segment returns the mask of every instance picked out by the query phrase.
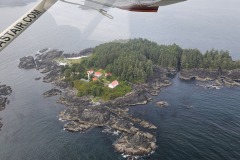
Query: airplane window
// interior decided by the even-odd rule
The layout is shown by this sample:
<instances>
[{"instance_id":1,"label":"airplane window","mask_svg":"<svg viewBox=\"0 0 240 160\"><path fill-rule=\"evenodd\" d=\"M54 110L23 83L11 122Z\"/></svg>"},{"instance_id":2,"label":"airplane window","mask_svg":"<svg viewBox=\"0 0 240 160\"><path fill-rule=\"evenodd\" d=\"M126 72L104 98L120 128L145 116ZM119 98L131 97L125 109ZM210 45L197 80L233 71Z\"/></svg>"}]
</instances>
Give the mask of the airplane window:
<instances>
[{"instance_id":1,"label":"airplane window","mask_svg":"<svg viewBox=\"0 0 240 160\"><path fill-rule=\"evenodd\" d=\"M203 160L215 159L220 160L235 160L240 158L239 144L240 100L240 45L240 18L239 1L233 0L84 0L0 0L0 150L0 160L31 160L35 159L44 160L115 160L119 159L182 160L190 159Z\"/></svg>"}]
</instances>

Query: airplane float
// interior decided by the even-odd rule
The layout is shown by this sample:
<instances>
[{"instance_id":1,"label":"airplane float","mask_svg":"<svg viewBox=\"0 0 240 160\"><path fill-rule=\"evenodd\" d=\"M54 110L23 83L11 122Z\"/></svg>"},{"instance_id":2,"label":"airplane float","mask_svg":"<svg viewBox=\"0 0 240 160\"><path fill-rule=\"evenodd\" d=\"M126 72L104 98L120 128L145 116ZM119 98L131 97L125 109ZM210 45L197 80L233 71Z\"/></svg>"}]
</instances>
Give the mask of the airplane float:
<instances>
[{"instance_id":1,"label":"airplane float","mask_svg":"<svg viewBox=\"0 0 240 160\"><path fill-rule=\"evenodd\" d=\"M159 7L169 5L187 0L77 0L81 2L78 2L66 0L43 0L40 2L19 19L10 26L7 29L0 33L0 52L6 47L16 38L32 24L57 2L60 1L60 2L85 7L96 10L103 15L113 20L113 16L107 13L107 11L101 8L99 9L90 4L102 5L101 6L105 7L110 7L125 10L137 12L157 12Z\"/></svg>"}]
</instances>

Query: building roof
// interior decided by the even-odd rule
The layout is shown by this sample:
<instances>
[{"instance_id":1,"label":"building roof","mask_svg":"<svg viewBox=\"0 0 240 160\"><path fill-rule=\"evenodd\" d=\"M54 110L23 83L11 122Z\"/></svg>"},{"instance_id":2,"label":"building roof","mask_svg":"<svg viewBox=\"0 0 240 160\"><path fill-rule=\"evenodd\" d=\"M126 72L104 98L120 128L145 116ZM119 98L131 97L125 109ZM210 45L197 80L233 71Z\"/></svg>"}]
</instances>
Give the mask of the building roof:
<instances>
[{"instance_id":1,"label":"building roof","mask_svg":"<svg viewBox=\"0 0 240 160\"><path fill-rule=\"evenodd\" d=\"M116 80L114 81L108 85L110 89L111 87L112 89L119 85L119 82Z\"/></svg>"},{"instance_id":2,"label":"building roof","mask_svg":"<svg viewBox=\"0 0 240 160\"><path fill-rule=\"evenodd\" d=\"M108 72L109 73L105 73L105 76L112 76L112 73Z\"/></svg>"},{"instance_id":3,"label":"building roof","mask_svg":"<svg viewBox=\"0 0 240 160\"><path fill-rule=\"evenodd\" d=\"M96 81L99 79L95 77L91 80Z\"/></svg>"},{"instance_id":4,"label":"building roof","mask_svg":"<svg viewBox=\"0 0 240 160\"><path fill-rule=\"evenodd\" d=\"M94 73L94 70L90 69L92 70L89 70L86 72L91 74Z\"/></svg>"},{"instance_id":5,"label":"building roof","mask_svg":"<svg viewBox=\"0 0 240 160\"><path fill-rule=\"evenodd\" d=\"M113 84L118 84L120 83L116 80L111 83Z\"/></svg>"},{"instance_id":6,"label":"building roof","mask_svg":"<svg viewBox=\"0 0 240 160\"><path fill-rule=\"evenodd\" d=\"M94 75L99 76L103 74L100 72L95 72Z\"/></svg>"}]
</instances>

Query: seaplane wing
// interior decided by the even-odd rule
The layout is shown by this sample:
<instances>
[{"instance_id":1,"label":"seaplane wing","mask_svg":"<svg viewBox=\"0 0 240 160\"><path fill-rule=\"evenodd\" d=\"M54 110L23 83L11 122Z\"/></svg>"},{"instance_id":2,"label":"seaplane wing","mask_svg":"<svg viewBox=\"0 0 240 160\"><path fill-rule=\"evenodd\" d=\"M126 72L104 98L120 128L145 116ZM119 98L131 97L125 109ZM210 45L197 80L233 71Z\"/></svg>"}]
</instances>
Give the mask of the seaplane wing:
<instances>
[{"instance_id":1,"label":"seaplane wing","mask_svg":"<svg viewBox=\"0 0 240 160\"><path fill-rule=\"evenodd\" d=\"M125 10L133 11L138 12L157 12L159 7L160 6L164 6L169 5L180 2L187 1L185 0L85 0L85 3L91 2L92 3L100 4L104 6L117 8Z\"/></svg>"},{"instance_id":2,"label":"seaplane wing","mask_svg":"<svg viewBox=\"0 0 240 160\"><path fill-rule=\"evenodd\" d=\"M117 8L125 10L140 12L157 12L160 5L161 6L165 6L184 1L187 1L185 0L43 0L37 4L34 8L29 11L5 30L4 31L0 33L0 52L33 23L50 8L57 2L59 1L65 3L76 5L87 8L96 10L103 15L113 20L113 16L107 13L108 12L102 8L106 8L105 7Z\"/></svg>"}]
</instances>

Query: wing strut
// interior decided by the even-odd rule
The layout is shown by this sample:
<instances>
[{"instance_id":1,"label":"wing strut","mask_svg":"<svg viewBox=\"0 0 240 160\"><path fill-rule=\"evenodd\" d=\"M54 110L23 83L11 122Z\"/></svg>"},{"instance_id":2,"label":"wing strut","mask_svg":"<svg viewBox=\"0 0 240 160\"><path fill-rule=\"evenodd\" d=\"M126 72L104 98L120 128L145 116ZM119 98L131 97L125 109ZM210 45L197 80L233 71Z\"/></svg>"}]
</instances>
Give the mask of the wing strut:
<instances>
[{"instance_id":1,"label":"wing strut","mask_svg":"<svg viewBox=\"0 0 240 160\"><path fill-rule=\"evenodd\" d=\"M24 31L40 17L51 7L59 0L42 0L42 1L30 10L23 16L15 22L9 27L7 29L0 33L0 52L7 46Z\"/></svg>"},{"instance_id":2,"label":"wing strut","mask_svg":"<svg viewBox=\"0 0 240 160\"><path fill-rule=\"evenodd\" d=\"M97 11L103 15L111 19L113 19L113 16L107 13L107 11L103 9L98 9L84 4L76 3L64 0L59 0L65 3L67 3L75 5L83 6L88 8L93 9Z\"/></svg>"}]
</instances>

